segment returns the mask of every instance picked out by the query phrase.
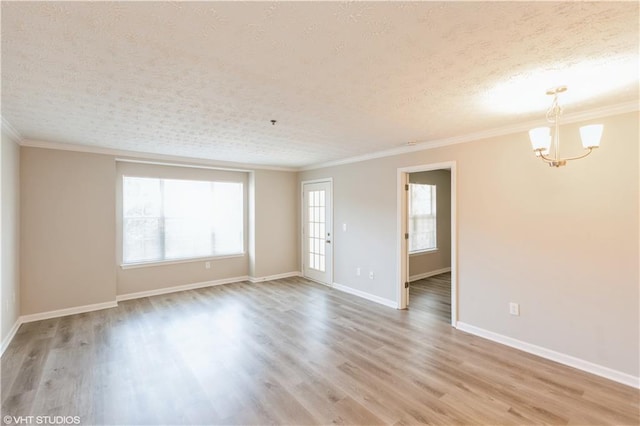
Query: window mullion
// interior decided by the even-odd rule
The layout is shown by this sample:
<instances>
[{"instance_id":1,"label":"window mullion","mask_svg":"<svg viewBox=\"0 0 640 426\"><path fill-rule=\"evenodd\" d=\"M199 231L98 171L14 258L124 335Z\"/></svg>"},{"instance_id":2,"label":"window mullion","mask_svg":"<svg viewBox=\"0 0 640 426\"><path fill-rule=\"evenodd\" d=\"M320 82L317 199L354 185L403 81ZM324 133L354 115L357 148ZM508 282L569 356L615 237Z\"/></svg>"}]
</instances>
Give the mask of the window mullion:
<instances>
[{"instance_id":1,"label":"window mullion","mask_svg":"<svg viewBox=\"0 0 640 426\"><path fill-rule=\"evenodd\" d=\"M159 179L160 185L160 219L159 217L160 245L161 245L160 249L162 260L166 260L166 243L165 220L165 202L164 179Z\"/></svg>"}]
</instances>

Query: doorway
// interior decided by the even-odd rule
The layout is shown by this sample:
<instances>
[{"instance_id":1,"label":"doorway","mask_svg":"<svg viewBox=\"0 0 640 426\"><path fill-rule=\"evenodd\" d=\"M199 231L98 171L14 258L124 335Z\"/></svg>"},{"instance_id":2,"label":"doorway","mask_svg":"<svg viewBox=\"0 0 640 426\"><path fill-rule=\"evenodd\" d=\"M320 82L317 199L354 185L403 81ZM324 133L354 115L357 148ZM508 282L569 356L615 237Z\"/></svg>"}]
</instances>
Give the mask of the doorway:
<instances>
[{"instance_id":1,"label":"doorway","mask_svg":"<svg viewBox=\"0 0 640 426\"><path fill-rule=\"evenodd\" d=\"M410 295L413 281L415 289L414 295L420 295L421 299L414 302L415 309L434 308L433 314L440 315L450 305L450 322L455 327L457 319L456 192L456 162L446 162L398 169L398 249L398 260L399 268L397 297L399 309L407 309L411 304Z\"/></svg>"},{"instance_id":2,"label":"doorway","mask_svg":"<svg viewBox=\"0 0 640 426\"><path fill-rule=\"evenodd\" d=\"M332 254L333 240L332 217L332 180L322 180L320 181L308 181L302 182L302 268L304 277L323 284L331 286L333 277L332 272L333 258Z\"/></svg>"}]
</instances>

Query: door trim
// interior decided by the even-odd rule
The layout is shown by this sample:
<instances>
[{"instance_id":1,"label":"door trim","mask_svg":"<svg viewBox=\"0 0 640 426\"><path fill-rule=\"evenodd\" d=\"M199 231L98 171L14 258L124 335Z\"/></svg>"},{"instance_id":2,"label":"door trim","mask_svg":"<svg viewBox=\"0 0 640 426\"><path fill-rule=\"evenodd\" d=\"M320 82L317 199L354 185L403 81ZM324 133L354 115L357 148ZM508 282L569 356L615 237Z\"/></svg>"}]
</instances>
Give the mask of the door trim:
<instances>
[{"instance_id":1,"label":"door trim","mask_svg":"<svg viewBox=\"0 0 640 426\"><path fill-rule=\"evenodd\" d=\"M299 230L300 234L300 261L299 265L302 277L309 280L331 287L333 287L334 281L334 266L335 238L333 218L334 216L334 203L335 205L333 186L333 180L332 176L327 178L323 178L301 181L300 188L300 198L299 202L300 208ZM324 283L317 281L305 276L304 261L305 263L304 236L303 232L305 224L304 221L304 211L305 207L304 202L304 184L313 184L315 183L328 183L331 191L331 208L329 212L331 219L331 225L332 247L330 260L331 262L331 268L329 280L329 283Z\"/></svg>"},{"instance_id":2,"label":"door trim","mask_svg":"<svg viewBox=\"0 0 640 426\"><path fill-rule=\"evenodd\" d=\"M397 276L396 297L399 309L407 309L406 293L404 283L408 281L408 248L404 236L406 225L405 219L408 214L406 201L407 195L404 186L409 173L447 169L451 170L451 325L455 328L458 317L458 285L457 274L458 270L457 247L457 184L457 172L455 160L445 162L399 168L397 170Z\"/></svg>"}]
</instances>

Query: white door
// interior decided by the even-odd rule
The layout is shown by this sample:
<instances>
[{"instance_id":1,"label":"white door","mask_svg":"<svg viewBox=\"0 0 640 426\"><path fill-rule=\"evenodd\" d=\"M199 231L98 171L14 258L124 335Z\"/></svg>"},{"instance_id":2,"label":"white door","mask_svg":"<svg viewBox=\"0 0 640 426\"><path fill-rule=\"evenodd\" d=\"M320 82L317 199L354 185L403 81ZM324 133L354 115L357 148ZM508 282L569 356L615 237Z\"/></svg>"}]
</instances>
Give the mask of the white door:
<instances>
[{"instance_id":1,"label":"white door","mask_svg":"<svg viewBox=\"0 0 640 426\"><path fill-rule=\"evenodd\" d=\"M332 198L331 181L312 183L303 183L303 273L305 277L327 285L332 285L332 250L333 242L332 219Z\"/></svg>"}]
</instances>

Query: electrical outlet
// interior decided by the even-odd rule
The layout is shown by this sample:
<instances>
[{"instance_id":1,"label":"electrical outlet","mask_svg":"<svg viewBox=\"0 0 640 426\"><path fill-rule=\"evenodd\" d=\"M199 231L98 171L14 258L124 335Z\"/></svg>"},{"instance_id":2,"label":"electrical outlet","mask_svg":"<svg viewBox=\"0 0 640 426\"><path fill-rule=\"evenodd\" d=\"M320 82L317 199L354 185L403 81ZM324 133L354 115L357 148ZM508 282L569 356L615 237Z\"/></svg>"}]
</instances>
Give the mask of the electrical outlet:
<instances>
[{"instance_id":1,"label":"electrical outlet","mask_svg":"<svg viewBox=\"0 0 640 426\"><path fill-rule=\"evenodd\" d=\"M361 268L359 267L357 268L356 269L356 276L361 276Z\"/></svg>"},{"instance_id":2,"label":"electrical outlet","mask_svg":"<svg viewBox=\"0 0 640 426\"><path fill-rule=\"evenodd\" d=\"M205 263L205 269L210 269L211 267L211 263L212 262L208 261L206 262Z\"/></svg>"},{"instance_id":3,"label":"electrical outlet","mask_svg":"<svg viewBox=\"0 0 640 426\"><path fill-rule=\"evenodd\" d=\"M369 273L369 279L373 280L375 277L374 273L375 272L371 271Z\"/></svg>"},{"instance_id":4,"label":"electrical outlet","mask_svg":"<svg viewBox=\"0 0 640 426\"><path fill-rule=\"evenodd\" d=\"M514 302L510 302L509 305L509 312L511 315L518 316L520 315L519 306L519 304Z\"/></svg>"}]
</instances>

